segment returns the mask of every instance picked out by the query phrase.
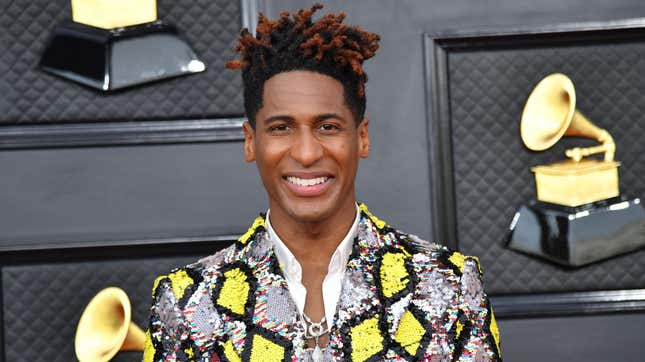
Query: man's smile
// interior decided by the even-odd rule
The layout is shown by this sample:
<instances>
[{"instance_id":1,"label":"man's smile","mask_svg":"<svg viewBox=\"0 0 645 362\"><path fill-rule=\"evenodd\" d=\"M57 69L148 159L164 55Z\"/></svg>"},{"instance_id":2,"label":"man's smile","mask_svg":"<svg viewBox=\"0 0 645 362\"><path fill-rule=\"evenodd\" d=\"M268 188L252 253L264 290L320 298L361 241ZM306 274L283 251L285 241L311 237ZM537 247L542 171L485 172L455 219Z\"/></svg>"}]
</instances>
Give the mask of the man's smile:
<instances>
[{"instance_id":1,"label":"man's smile","mask_svg":"<svg viewBox=\"0 0 645 362\"><path fill-rule=\"evenodd\" d=\"M305 178L301 178L293 176L289 176L285 178L291 183L301 186L314 186L325 182L330 178L328 177L324 177L308 178L310 179Z\"/></svg>"},{"instance_id":2,"label":"man's smile","mask_svg":"<svg viewBox=\"0 0 645 362\"><path fill-rule=\"evenodd\" d=\"M311 197L318 196L324 193L331 184L334 178L328 175L323 176L319 175L315 175L290 175L283 177L289 189L298 196L307 197Z\"/></svg>"}]
</instances>

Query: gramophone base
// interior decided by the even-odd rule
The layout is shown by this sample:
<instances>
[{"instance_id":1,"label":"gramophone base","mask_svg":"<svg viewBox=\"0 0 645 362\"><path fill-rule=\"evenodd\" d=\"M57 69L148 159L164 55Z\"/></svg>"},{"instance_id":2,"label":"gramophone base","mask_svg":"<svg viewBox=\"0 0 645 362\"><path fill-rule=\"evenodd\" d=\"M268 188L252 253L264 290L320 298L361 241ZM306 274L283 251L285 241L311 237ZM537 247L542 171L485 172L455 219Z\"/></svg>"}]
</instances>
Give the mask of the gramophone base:
<instances>
[{"instance_id":1,"label":"gramophone base","mask_svg":"<svg viewBox=\"0 0 645 362\"><path fill-rule=\"evenodd\" d=\"M570 207L533 200L521 206L512 221L505 245L513 250L543 258L568 267L578 267L633 251L645 245L645 210L638 198L629 199L623 196L576 207Z\"/></svg>"},{"instance_id":2,"label":"gramophone base","mask_svg":"<svg viewBox=\"0 0 645 362\"><path fill-rule=\"evenodd\" d=\"M179 35L178 30L174 26L160 20L154 22L122 28L107 30L73 22L64 22L56 26L38 65L42 70L60 77L103 91L111 91L160 80L205 71L205 65L197 56L192 49Z\"/></svg>"}]
</instances>

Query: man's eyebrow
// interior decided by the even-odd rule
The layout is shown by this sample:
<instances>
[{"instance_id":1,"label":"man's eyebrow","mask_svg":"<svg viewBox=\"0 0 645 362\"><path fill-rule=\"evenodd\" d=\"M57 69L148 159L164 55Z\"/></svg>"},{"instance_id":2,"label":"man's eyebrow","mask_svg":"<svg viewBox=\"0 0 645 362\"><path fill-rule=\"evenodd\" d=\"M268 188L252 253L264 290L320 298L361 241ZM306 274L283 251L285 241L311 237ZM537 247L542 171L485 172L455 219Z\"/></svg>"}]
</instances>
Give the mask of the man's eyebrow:
<instances>
[{"instance_id":1,"label":"man's eyebrow","mask_svg":"<svg viewBox=\"0 0 645 362\"><path fill-rule=\"evenodd\" d=\"M320 121L333 118L333 119L337 119L346 122L348 121L343 117L340 115L336 113L323 113L325 114L318 115L316 118L317 121Z\"/></svg>"},{"instance_id":2,"label":"man's eyebrow","mask_svg":"<svg viewBox=\"0 0 645 362\"><path fill-rule=\"evenodd\" d=\"M268 125L275 122L283 121L290 122L290 123L295 122L295 118L291 116L287 115L276 115L267 118L263 120L263 124ZM336 113L325 113L316 116L315 119L316 122L323 121L329 119L337 119L347 123L347 119Z\"/></svg>"},{"instance_id":3,"label":"man's eyebrow","mask_svg":"<svg viewBox=\"0 0 645 362\"><path fill-rule=\"evenodd\" d=\"M276 115L267 118L263 120L263 122L265 125L272 124L270 123L281 121L294 122L294 118L290 116L286 115Z\"/></svg>"}]
</instances>

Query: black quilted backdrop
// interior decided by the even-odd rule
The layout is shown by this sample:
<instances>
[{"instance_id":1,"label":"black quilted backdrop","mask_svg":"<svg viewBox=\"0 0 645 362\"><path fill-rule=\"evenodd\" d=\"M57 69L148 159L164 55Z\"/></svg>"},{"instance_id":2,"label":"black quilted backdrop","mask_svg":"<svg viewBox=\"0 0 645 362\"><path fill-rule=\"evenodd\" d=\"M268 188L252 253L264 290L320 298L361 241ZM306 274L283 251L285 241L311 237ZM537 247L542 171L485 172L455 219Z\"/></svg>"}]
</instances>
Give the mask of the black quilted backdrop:
<instances>
[{"instance_id":1,"label":"black quilted backdrop","mask_svg":"<svg viewBox=\"0 0 645 362\"><path fill-rule=\"evenodd\" d=\"M51 31L60 21L71 19L70 0L4 1L0 13L0 107L0 124L118 120L179 119L243 115L240 73L224 69L224 62L235 57L233 49L235 38L241 27L241 8L239 0L158 0L158 17L175 24L208 67L206 72L121 91L115 94L105 95L93 90L39 71L36 67Z\"/></svg>"},{"instance_id":2,"label":"black quilted backdrop","mask_svg":"<svg viewBox=\"0 0 645 362\"><path fill-rule=\"evenodd\" d=\"M459 248L465 253L479 256L484 268L487 288L491 294L504 294L645 288L645 251L633 253L576 270L567 270L503 248L502 241L515 212L522 202L536 196L533 174L529 170L530 166L548 163L564 158L564 149L571 146L593 144L580 139L567 140L542 153L531 152L523 146L519 133L520 117L527 96L538 81L552 72L563 72L572 79L576 88L579 108L590 120L611 133L617 144L616 160L623 162L619 171L621 192L638 197L645 197L645 118L645 44L638 42L609 44L573 45L562 47L514 48L448 52L448 63L457 225Z\"/></svg>"},{"instance_id":3,"label":"black quilted backdrop","mask_svg":"<svg viewBox=\"0 0 645 362\"><path fill-rule=\"evenodd\" d=\"M151 300L151 292L154 280L158 275L166 274L173 268L196 261L198 257L188 257L133 259L86 262L36 264L2 267L2 278L5 349L6 361L52 362L67 362L75 360L74 341L76 327L85 306L98 291L109 286L118 286L125 290L131 301L133 319L143 330L147 329L147 321ZM118 354L114 361L141 361L141 352L123 352Z\"/></svg>"}]
</instances>

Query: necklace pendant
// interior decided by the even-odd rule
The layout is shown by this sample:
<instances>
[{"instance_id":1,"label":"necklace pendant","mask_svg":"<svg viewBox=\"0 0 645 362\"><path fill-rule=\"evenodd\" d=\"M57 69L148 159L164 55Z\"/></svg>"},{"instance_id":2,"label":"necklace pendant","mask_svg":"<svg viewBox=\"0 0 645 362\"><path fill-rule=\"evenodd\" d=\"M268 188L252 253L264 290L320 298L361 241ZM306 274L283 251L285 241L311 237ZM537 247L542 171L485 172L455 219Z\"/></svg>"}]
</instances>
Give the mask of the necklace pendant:
<instances>
[{"instance_id":1,"label":"necklace pendant","mask_svg":"<svg viewBox=\"0 0 645 362\"><path fill-rule=\"evenodd\" d=\"M323 327L321 323L313 323L313 322L309 324L308 328L309 334L310 334L316 338L324 334L325 333L325 329Z\"/></svg>"},{"instance_id":2,"label":"necklace pendant","mask_svg":"<svg viewBox=\"0 0 645 362\"><path fill-rule=\"evenodd\" d=\"M321 349L318 345L316 345L312 354L312 360L315 362L322 362L323 360L323 353Z\"/></svg>"}]
</instances>

